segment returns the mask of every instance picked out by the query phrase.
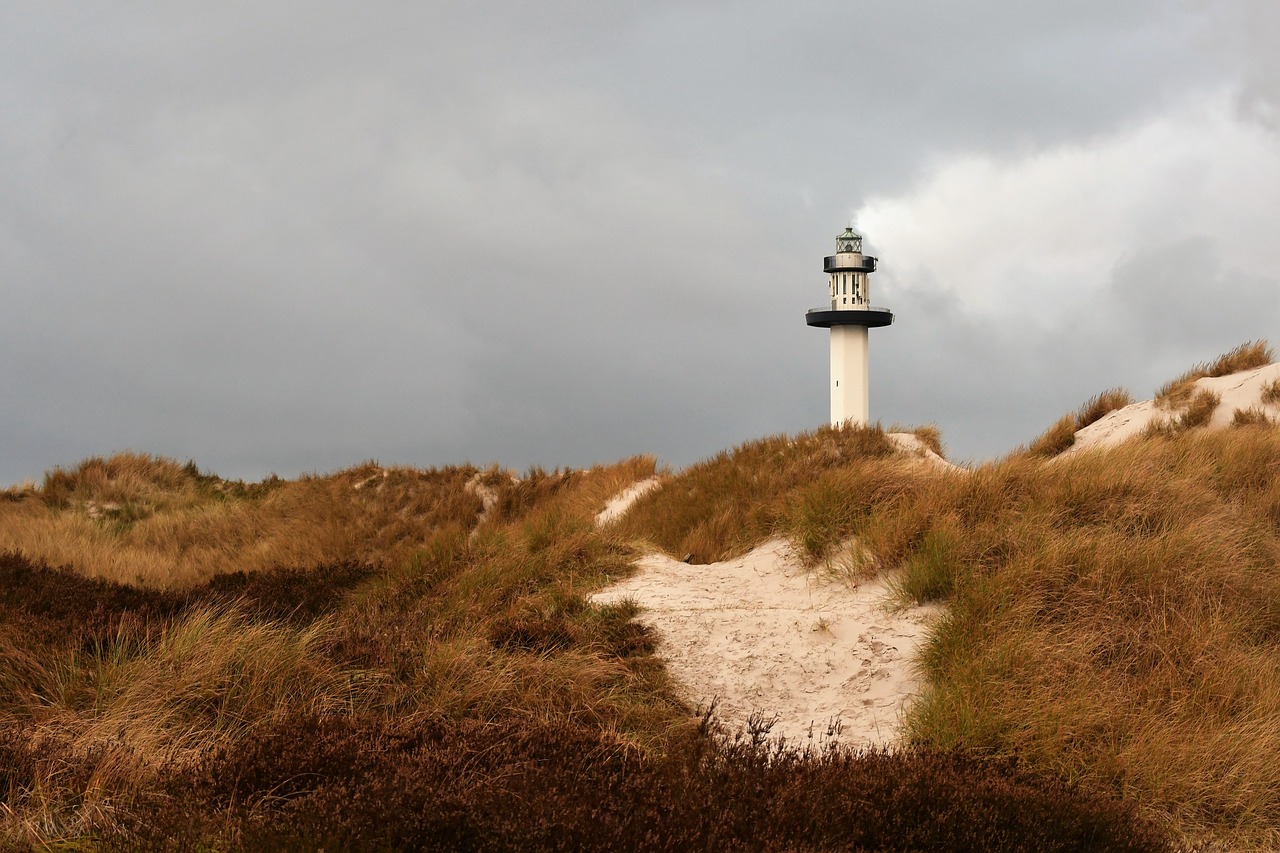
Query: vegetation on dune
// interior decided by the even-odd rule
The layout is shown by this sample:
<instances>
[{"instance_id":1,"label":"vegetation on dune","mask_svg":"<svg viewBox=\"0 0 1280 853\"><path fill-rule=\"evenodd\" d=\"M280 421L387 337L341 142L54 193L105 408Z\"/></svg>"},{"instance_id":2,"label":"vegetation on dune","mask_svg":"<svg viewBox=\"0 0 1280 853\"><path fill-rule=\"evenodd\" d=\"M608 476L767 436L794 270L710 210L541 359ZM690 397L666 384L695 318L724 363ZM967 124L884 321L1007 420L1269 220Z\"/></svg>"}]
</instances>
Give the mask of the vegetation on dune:
<instances>
[{"instance_id":1,"label":"vegetation on dune","mask_svg":"<svg viewBox=\"0 0 1280 853\"><path fill-rule=\"evenodd\" d=\"M41 487L6 490L0 504L0 846L245 849L581 849L1168 850L1162 825L1260 847L1280 843L1280 574L1280 435L1262 410L1236 412L1235 430L1203 431L1219 401L1191 390L1171 424L1109 451L1043 462L1065 448L1066 427L997 462L962 471L905 460L878 426L763 438L671 474L618 521L600 529L593 519L611 497L657 470L648 456L583 471L506 472L465 466L426 471L364 465L330 475L234 484L171 461L130 453L51 472ZM629 571L640 546L707 563L740 554L774 535L793 539L816 566L856 551L855 573L890 571L903 600L948 604L920 661L929 686L906 719L910 745L894 753L799 749L751 735L727 742L675 694L633 603L591 606L587 594ZM1271 352L1261 343L1242 346L1196 375L1253 367ZM1129 401L1113 390L1062 420L1075 431ZM915 432L939 451L937 431Z\"/></svg>"},{"instance_id":2,"label":"vegetation on dune","mask_svg":"<svg viewBox=\"0 0 1280 853\"><path fill-rule=\"evenodd\" d=\"M1210 832L1243 845L1271 846L1280 841L1280 771L1270 759L1280 747L1280 548L1280 435L1263 416L1237 416L1241 430L1203 431L1220 400L1208 391L1188 394L1178 418L1123 446L1046 466L1040 459L1062 450L1065 441L958 474L881 457L872 431L753 443L690 468L644 499L626 523L675 555L701 541L706 560L739 553L770 535L787 534L818 561L856 538L866 570L890 570L905 600L949 604L922 660L931 686L907 720L912 741L918 745L1016 757L1061 777L1125 795L1188 833ZM1243 346L1194 373L1209 375L1257 367L1271 358L1264 343ZM1130 400L1123 392L1106 392L1068 417L1072 431ZM831 465L834 446L858 448Z\"/></svg>"},{"instance_id":3,"label":"vegetation on dune","mask_svg":"<svg viewBox=\"0 0 1280 853\"><path fill-rule=\"evenodd\" d=\"M57 469L46 476L42 490L11 492L11 500L0 503L0 550L19 551L52 566L70 565L86 575L142 586L172 588L202 583L218 573L345 562L394 564L405 559L438 528L474 526L482 510L481 498L464 484L485 473L467 466L425 470L381 468L372 462L325 477L305 476L292 482L274 478L248 485L201 474L195 466L128 452L106 459L91 459L70 470Z\"/></svg>"},{"instance_id":4,"label":"vegetation on dune","mask_svg":"<svg viewBox=\"0 0 1280 853\"><path fill-rule=\"evenodd\" d=\"M1177 416L1165 421L1152 421L1145 430L1148 436L1170 435L1197 427L1202 427L1208 425L1221 402L1220 395L1206 389L1201 389L1190 396L1183 405L1183 409Z\"/></svg>"},{"instance_id":5,"label":"vegetation on dune","mask_svg":"<svg viewBox=\"0 0 1280 853\"><path fill-rule=\"evenodd\" d=\"M893 456L896 450L879 425L866 427L840 428L826 427L793 437L778 435L747 443L689 467L657 490L641 497L617 526L617 533L630 539L645 541L673 555L699 565L719 561L744 553L770 536L782 534L789 502L797 490L824 472Z\"/></svg>"},{"instance_id":6,"label":"vegetation on dune","mask_svg":"<svg viewBox=\"0 0 1280 853\"><path fill-rule=\"evenodd\" d=\"M1219 377L1267 366L1275 361L1273 349L1265 341L1259 340L1245 343L1224 354L1214 361L1198 364L1181 376L1163 385L1156 393L1156 402L1166 408L1180 408L1192 398L1198 378Z\"/></svg>"},{"instance_id":7,"label":"vegetation on dune","mask_svg":"<svg viewBox=\"0 0 1280 853\"><path fill-rule=\"evenodd\" d=\"M634 605L588 606L584 594L629 571L634 552L616 525L598 530L593 517L610 497L655 470L645 457L587 471L531 471L519 479L495 470L396 471L367 466L333 475L247 486L227 483L165 460L129 455L54 473L44 489L10 493L4 523L36 514L47 531L78 534L92 505L145 505L127 525L92 517L96 536L126 537L140 527L166 530L148 538L156 568L146 584L125 583L50 560L67 549L37 536L0 556L0 843L10 846L84 844L101 847L532 849L623 848L794 849L799 846L883 849L1067 850L1099 838L1122 850L1164 850L1164 837L1112 796L1074 789L1029 768L925 751L863 755L795 750L756 738L726 743L673 694ZM738 477L738 487L771 481L772 507L753 521L757 532L797 511L787 495L816 471L887 456L882 433L868 430L771 440L739 450L759 455L761 478ZM212 561L197 573L172 542L220 541L204 514L226 505L258 517L255 529L268 548L250 572ZM110 553L109 540L75 539L87 562ZM288 534L304 538L310 526L316 539L273 550ZM347 538L329 538L340 520L353 528ZM326 556L328 561L289 564L299 554ZM279 500L306 517L277 511Z\"/></svg>"},{"instance_id":8,"label":"vegetation on dune","mask_svg":"<svg viewBox=\"0 0 1280 853\"><path fill-rule=\"evenodd\" d=\"M1074 445L1076 432L1100 420L1111 412L1131 405L1134 401L1126 389L1116 388L1098 394L1086 401L1076 412L1065 415L1028 445L1027 452L1034 456L1045 457L1057 456Z\"/></svg>"},{"instance_id":9,"label":"vegetation on dune","mask_svg":"<svg viewBox=\"0 0 1280 853\"><path fill-rule=\"evenodd\" d=\"M1270 405L1280 403L1280 377L1263 386L1260 398L1262 404Z\"/></svg>"}]
</instances>

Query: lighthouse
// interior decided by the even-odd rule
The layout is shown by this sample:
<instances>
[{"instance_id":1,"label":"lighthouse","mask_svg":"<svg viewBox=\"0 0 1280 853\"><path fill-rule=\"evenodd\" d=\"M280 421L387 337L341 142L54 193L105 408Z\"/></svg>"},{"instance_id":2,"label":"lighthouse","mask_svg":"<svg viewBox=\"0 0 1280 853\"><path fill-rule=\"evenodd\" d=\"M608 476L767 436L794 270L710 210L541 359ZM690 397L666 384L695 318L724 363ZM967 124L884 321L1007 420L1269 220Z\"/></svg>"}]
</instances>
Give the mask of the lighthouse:
<instances>
[{"instance_id":1,"label":"lighthouse","mask_svg":"<svg viewBox=\"0 0 1280 853\"><path fill-rule=\"evenodd\" d=\"M830 398L831 424L837 426L844 424L865 425L869 420L868 328L891 325L894 318L891 310L870 306L869 275L876 270L877 258L862 253L862 237L850 227L836 237L836 254L824 258L824 270L829 276L830 308L811 309L806 315L807 325L830 329Z\"/></svg>"}]
</instances>

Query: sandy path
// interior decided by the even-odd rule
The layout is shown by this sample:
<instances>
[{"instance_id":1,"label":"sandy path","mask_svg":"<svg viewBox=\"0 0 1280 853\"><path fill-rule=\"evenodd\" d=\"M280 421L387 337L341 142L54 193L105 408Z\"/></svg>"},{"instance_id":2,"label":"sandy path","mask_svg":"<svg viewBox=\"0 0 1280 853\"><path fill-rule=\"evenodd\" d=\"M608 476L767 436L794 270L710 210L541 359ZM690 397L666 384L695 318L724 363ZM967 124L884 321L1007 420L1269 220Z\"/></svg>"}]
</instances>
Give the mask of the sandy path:
<instances>
[{"instance_id":1,"label":"sandy path","mask_svg":"<svg viewBox=\"0 0 1280 853\"><path fill-rule=\"evenodd\" d=\"M771 733L792 739L823 738L830 722L841 721L840 742L852 746L889 744L896 740L901 713L921 686L911 663L938 608L890 609L888 584L881 578L852 588L837 582L827 582L805 570L786 542L775 540L763 544L742 558L708 565L689 565L659 554L641 558L638 574L595 595L598 604L633 597L643 608L638 620L656 630L661 639L659 650L690 701L703 705L717 699L720 720L732 728L744 725L753 712L779 717Z\"/></svg>"},{"instance_id":2,"label":"sandy path","mask_svg":"<svg viewBox=\"0 0 1280 853\"><path fill-rule=\"evenodd\" d=\"M660 477L654 476L637 482L610 500L602 511L597 514L595 521L597 526L603 526L612 522L623 516L635 501L645 494L659 486L661 482Z\"/></svg>"}]
</instances>

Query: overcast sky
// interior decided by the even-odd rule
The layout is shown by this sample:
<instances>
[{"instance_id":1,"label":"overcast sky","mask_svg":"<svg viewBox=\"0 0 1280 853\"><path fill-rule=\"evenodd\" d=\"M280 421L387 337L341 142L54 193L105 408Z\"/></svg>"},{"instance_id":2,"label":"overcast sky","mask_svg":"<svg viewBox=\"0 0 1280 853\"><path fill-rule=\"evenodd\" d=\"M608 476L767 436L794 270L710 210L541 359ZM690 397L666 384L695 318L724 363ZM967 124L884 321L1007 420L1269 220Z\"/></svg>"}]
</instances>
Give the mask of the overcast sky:
<instances>
[{"instance_id":1,"label":"overcast sky","mask_svg":"<svg viewBox=\"0 0 1280 853\"><path fill-rule=\"evenodd\" d=\"M937 423L952 458L978 460L1005 454L1094 393L1119 384L1142 400L1167 378L1252 338L1280 339L1280 10L1273 0L778 2L320 2L14 2L0 4L0 485L124 448L179 458L232 478L330 470L373 458L387 464L583 465L648 452L677 467L758 436L813 429L827 418L827 333L803 322L827 293L821 260L851 221L880 260L871 296L897 313L896 325L871 332L872 417L889 423Z\"/></svg>"}]
</instances>

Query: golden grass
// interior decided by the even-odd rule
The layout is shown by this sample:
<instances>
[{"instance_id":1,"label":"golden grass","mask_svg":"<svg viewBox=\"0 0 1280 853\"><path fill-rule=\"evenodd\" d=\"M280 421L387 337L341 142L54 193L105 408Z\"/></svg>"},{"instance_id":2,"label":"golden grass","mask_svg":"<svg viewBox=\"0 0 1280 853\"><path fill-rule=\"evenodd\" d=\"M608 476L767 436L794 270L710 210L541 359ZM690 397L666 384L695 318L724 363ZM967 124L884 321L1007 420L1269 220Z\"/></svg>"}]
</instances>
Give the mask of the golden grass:
<instances>
[{"instance_id":1,"label":"golden grass","mask_svg":"<svg viewBox=\"0 0 1280 853\"><path fill-rule=\"evenodd\" d=\"M673 694L645 630L630 621L634 608L589 608L584 596L605 581L629 573L632 552L620 539L594 526L594 516L613 495L656 469L650 456L583 471L533 472L518 482L496 469L390 470L371 463L328 476L250 485L225 482L163 459L125 454L50 474L44 486L0 503L0 554L9 551L6 572L31 561L72 566L58 590L75 584L75 572L169 591L163 607L150 622L126 619L106 638L90 625L107 624L92 612L61 614L64 608L28 596L0 604L0 733L47 746L26 783L10 791L0 813L0 847L82 838L111 825L165 773L219 750L243 748L259 729L302 719L379 715L398 720L431 719L570 721L613 733L614 740L661 752L669 739L697 728L697 718ZM199 583L234 570L344 563L366 563L373 576L349 592L336 587L326 616L278 620L253 615L260 607L204 598L215 588ZM477 476L498 492L494 514L476 530L483 500L466 484ZM127 596L100 597L106 607L132 607ZM268 609L289 614L291 601L280 600ZM124 521L114 507L137 507ZM275 595L292 597L294 588L282 584Z\"/></svg>"},{"instance_id":2,"label":"golden grass","mask_svg":"<svg viewBox=\"0 0 1280 853\"><path fill-rule=\"evenodd\" d=\"M1198 364L1181 376L1163 385L1156 393L1156 402L1166 408L1177 408L1187 403L1192 397L1196 380L1208 377L1219 377L1267 366L1274 362L1274 353L1266 341L1258 340L1245 343L1222 355L1212 362Z\"/></svg>"},{"instance_id":3,"label":"golden grass","mask_svg":"<svg viewBox=\"0 0 1280 853\"><path fill-rule=\"evenodd\" d=\"M1208 425L1221 402L1219 395L1206 389L1200 389L1184 401L1182 410L1177 416L1167 420L1153 420L1144 431L1144 435L1148 437L1164 436L1169 437L1190 429Z\"/></svg>"},{"instance_id":4,"label":"golden grass","mask_svg":"<svg viewBox=\"0 0 1280 853\"><path fill-rule=\"evenodd\" d=\"M471 526L482 511L480 498L462 487L478 471L468 467L433 469L380 468L373 462L324 477L308 476L295 481L271 480L251 485L200 475L194 466L132 453L87 461L71 471L58 469L46 476L43 488L0 502L0 551L17 551L49 565L68 565L89 576L158 588L190 586L222 572L345 561L393 563L406 559L436 528L451 524Z\"/></svg>"},{"instance_id":5,"label":"golden grass","mask_svg":"<svg viewBox=\"0 0 1280 853\"><path fill-rule=\"evenodd\" d=\"M1268 759L1280 744L1280 480L1280 431L1177 431L1161 442L1136 442L1048 466L1021 454L961 476L868 464L825 473L794 495L816 542L833 543L855 536L888 569L898 569L898 588L913 601L947 600L949 609L921 659L931 687L909 714L908 728L915 743L1013 755L1069 779L1123 793L1190 833L1209 830L1241 844L1268 846L1280 841L1280 767Z\"/></svg>"},{"instance_id":6,"label":"golden grass","mask_svg":"<svg viewBox=\"0 0 1280 853\"><path fill-rule=\"evenodd\" d=\"M1062 417L1028 446L1027 452L1034 456L1045 457L1053 457L1065 451L1074 444L1076 432L1098 421L1111 412L1126 407L1134 402L1131 396L1125 389L1115 388L1103 392L1089 399L1075 412Z\"/></svg>"},{"instance_id":7,"label":"golden grass","mask_svg":"<svg viewBox=\"0 0 1280 853\"><path fill-rule=\"evenodd\" d=\"M642 540L674 556L695 563L710 563L740 555L769 537L784 533L787 505L793 492L825 471L892 456L896 451L879 425L866 427L826 427L793 437L773 436L746 443L692 466L669 479L661 489L641 497L615 527L619 536Z\"/></svg>"},{"instance_id":8,"label":"golden grass","mask_svg":"<svg viewBox=\"0 0 1280 853\"><path fill-rule=\"evenodd\" d=\"M9 490L0 504L0 550L104 578L190 594L153 623L126 620L107 638L67 616L59 623L36 603L0 600L0 736L42 747L24 777L15 774L0 817L0 844L45 846L83 840L118 823L170 768L216 749L246 749L263 726L291 727L300 719L462 720L485 726L525 721L590 727L624 749L659 755L678 748L697 720L675 697L647 632L632 621L634 606L589 607L586 594L630 570L637 542L703 563L739 554L772 536L788 535L819 563L852 539L869 557L856 571L892 571L904 598L948 604L920 663L931 685L906 720L914 743L1016 757L1026 766L1129 798L1189 835L1201 830L1260 849L1280 839L1280 523L1280 432L1245 414L1240 429L1212 432L1185 428L1048 466L1028 452L960 473L903 463L879 427L831 429L753 441L670 475L614 525L597 530L593 518L609 498L656 469L650 456L583 471L531 471L517 480L496 468L386 469L371 463L324 477L253 484L230 483L169 461L129 453L50 474L41 488ZM312 616L289 620L258 617L250 602L208 598L201 582L237 569L308 568L343 560L367 567ZM1187 427L1210 419L1218 401L1188 392L1177 423ZM1121 392L1106 392L1068 416L1073 427L1123 403ZM1259 343L1218 360L1204 375L1271 355ZM482 486L492 498L483 522Z\"/></svg>"},{"instance_id":9,"label":"golden grass","mask_svg":"<svg viewBox=\"0 0 1280 853\"><path fill-rule=\"evenodd\" d=\"M1259 406L1254 406L1244 409L1236 409L1233 414L1231 425L1235 427L1261 425L1273 426L1275 423L1267 412Z\"/></svg>"},{"instance_id":10,"label":"golden grass","mask_svg":"<svg viewBox=\"0 0 1280 853\"><path fill-rule=\"evenodd\" d=\"M905 426L895 423L885 430L886 433L908 433L917 437L924 446L941 457L946 458L940 429L937 425L931 424L920 426Z\"/></svg>"}]
</instances>

